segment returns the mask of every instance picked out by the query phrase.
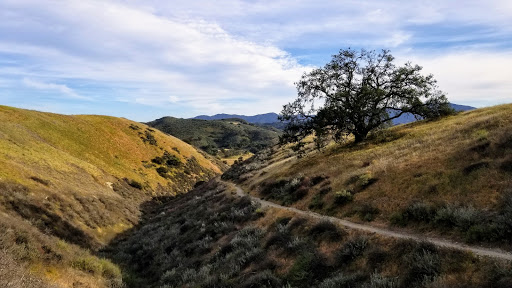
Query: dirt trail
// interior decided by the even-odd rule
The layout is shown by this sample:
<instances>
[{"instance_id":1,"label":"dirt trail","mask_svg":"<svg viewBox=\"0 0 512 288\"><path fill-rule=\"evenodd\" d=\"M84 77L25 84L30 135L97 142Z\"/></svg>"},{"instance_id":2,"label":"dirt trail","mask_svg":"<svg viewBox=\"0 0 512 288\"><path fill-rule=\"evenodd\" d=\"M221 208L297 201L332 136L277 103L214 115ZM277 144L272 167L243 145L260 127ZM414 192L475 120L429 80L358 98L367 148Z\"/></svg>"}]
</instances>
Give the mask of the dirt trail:
<instances>
[{"instance_id":1,"label":"dirt trail","mask_svg":"<svg viewBox=\"0 0 512 288\"><path fill-rule=\"evenodd\" d=\"M508 260L512 260L512 254L499 249L492 249L466 245L448 240L439 238L428 237L418 234L414 234L389 230L387 229L374 227L369 225L360 224L334 217L323 215L310 211L306 211L291 207L282 206L278 204L257 198L247 194L238 186L231 183L225 183L234 187L237 195L241 197L248 196L254 201L259 202L264 207L269 207L283 209L302 215L314 218L326 220L333 222L352 229L361 230L370 233L374 233L383 236L404 239L409 239L417 241L424 241L429 242L437 246L442 247L450 248L458 250L470 251L477 255Z\"/></svg>"}]
</instances>

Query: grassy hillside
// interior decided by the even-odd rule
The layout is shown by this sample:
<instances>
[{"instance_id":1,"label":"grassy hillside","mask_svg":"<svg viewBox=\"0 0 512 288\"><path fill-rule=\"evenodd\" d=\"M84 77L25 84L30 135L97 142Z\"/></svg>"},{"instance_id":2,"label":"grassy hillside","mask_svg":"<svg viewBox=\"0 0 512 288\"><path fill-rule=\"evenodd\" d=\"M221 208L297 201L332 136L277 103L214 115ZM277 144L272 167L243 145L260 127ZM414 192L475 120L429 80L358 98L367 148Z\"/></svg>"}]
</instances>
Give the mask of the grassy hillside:
<instances>
[{"instance_id":1,"label":"grassy hillside","mask_svg":"<svg viewBox=\"0 0 512 288\"><path fill-rule=\"evenodd\" d=\"M297 159L285 149L269 151L232 168L224 177L240 181L247 191L273 201L340 217L348 217L356 221L373 221L378 225L404 226L441 233L471 242L491 242L509 247L512 236L512 159L512 105L502 105L463 113L433 122L420 122L397 126L374 134L365 144L353 145L351 141L341 145L333 144L320 152L312 150L304 157Z\"/></svg>"},{"instance_id":2,"label":"grassy hillside","mask_svg":"<svg viewBox=\"0 0 512 288\"><path fill-rule=\"evenodd\" d=\"M149 125L169 134L181 139L207 152L212 155L217 155L222 158L227 158L242 155L248 152L253 153L276 144L280 133L277 129L271 128L264 128L250 124L243 120L239 119L210 120L190 119L184 119L169 117L165 117L148 123Z\"/></svg>"},{"instance_id":3,"label":"grassy hillside","mask_svg":"<svg viewBox=\"0 0 512 288\"><path fill-rule=\"evenodd\" d=\"M139 223L139 205L153 197L187 192L198 181L207 180L220 172L219 168L191 146L178 139L138 123L124 119L102 116L69 116L38 112L0 106L0 232L0 249L7 257L0 257L12 271L29 274L37 280L66 287L85 285L96 287L114 284L119 280L119 269L106 260L102 260L89 253L107 244L112 238ZM8 283L9 278L1 278L0 285ZM31 287L29 283L20 286ZM33 287L41 287L40 282ZM17 275L10 272L6 275Z\"/></svg>"},{"instance_id":4,"label":"grassy hillside","mask_svg":"<svg viewBox=\"0 0 512 288\"><path fill-rule=\"evenodd\" d=\"M248 197L240 198L232 195L231 188L214 180L186 194L173 198L162 198L145 205L143 224L132 229L117 239L103 252L123 269L123 275L128 287L295 287L347 287L362 288L397 287L508 287L512 276L510 264L474 256L469 253L437 248L430 244L404 240L388 239L339 227L328 221L321 221L304 218L287 211L257 207Z\"/></svg>"}]
</instances>

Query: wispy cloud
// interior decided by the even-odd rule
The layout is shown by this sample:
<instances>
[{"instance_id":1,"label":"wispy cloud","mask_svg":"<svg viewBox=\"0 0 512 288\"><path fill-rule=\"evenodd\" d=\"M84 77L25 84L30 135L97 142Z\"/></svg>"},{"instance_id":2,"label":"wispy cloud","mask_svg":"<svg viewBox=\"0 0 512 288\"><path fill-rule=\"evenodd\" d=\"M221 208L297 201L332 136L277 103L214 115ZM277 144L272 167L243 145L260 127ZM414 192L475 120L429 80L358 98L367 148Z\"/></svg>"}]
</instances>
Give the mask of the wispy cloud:
<instances>
[{"instance_id":1,"label":"wispy cloud","mask_svg":"<svg viewBox=\"0 0 512 288\"><path fill-rule=\"evenodd\" d=\"M297 95L293 84L303 72L327 62L338 49L347 47L392 48L392 54L424 66L439 79L441 89L448 90L450 100L477 105L497 103L508 97L508 80L503 77L511 63L512 39L512 4L505 0L467 1L462 5L453 1L380 1L376 0L348 1L225 0L169 1L144 0L78 1L5 0L0 4L0 101L9 104L20 83L34 91L54 92L67 99L81 100L94 99L90 104L70 106L70 113L84 113L83 108L102 110L104 106L113 107L107 113L118 115L136 115L137 120L148 120L161 114L187 116L220 112L252 114L278 110ZM486 71L484 76L472 71ZM142 104L148 109L134 109Z\"/></svg>"},{"instance_id":2,"label":"wispy cloud","mask_svg":"<svg viewBox=\"0 0 512 288\"><path fill-rule=\"evenodd\" d=\"M42 82L30 79L24 78L23 81L24 85L28 87L38 89L38 90L53 91L60 93L63 96L74 99L88 100L92 100L90 98L82 96L77 93L72 89L63 84L47 83Z\"/></svg>"}]
</instances>

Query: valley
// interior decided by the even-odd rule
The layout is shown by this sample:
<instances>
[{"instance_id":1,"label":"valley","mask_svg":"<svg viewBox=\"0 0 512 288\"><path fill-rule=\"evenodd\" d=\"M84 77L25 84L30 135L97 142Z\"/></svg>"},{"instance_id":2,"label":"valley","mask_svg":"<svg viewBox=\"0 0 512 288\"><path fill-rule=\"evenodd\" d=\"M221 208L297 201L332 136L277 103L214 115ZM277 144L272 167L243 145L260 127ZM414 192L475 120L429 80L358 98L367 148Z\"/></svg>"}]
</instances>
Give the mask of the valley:
<instances>
[{"instance_id":1,"label":"valley","mask_svg":"<svg viewBox=\"0 0 512 288\"><path fill-rule=\"evenodd\" d=\"M68 116L2 107L0 115L6 124L1 129L2 158L0 207L2 235L0 239L1 256L0 284L15 283L20 287L507 287L512 278L509 234L510 172L512 105L503 105L461 113L434 121L421 121L374 132L364 143L332 143L319 151L310 137L302 153L293 152L289 146L269 146L235 162L229 168L217 158L158 130L129 120L100 116Z\"/></svg>"}]
</instances>

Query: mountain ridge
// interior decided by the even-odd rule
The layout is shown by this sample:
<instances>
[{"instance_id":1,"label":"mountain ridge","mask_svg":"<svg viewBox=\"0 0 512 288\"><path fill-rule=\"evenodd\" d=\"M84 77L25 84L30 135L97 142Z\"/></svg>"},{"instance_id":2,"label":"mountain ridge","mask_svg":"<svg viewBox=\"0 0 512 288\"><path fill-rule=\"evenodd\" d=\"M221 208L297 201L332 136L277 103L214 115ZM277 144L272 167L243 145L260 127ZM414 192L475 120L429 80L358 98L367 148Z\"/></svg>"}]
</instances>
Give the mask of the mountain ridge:
<instances>
[{"instance_id":1,"label":"mountain ridge","mask_svg":"<svg viewBox=\"0 0 512 288\"><path fill-rule=\"evenodd\" d=\"M259 124L266 124L279 123L278 114L273 112L269 112L271 113L258 114L251 116L236 114L228 114L222 113L209 116L207 115L199 115L189 119L214 120L218 120L232 118L237 118L242 119L250 123ZM410 123L417 120L414 115L407 113L396 119L392 121L394 125ZM458 112L472 110L477 108L470 106L451 103L450 106ZM274 125L273 127L279 127Z\"/></svg>"}]
</instances>

